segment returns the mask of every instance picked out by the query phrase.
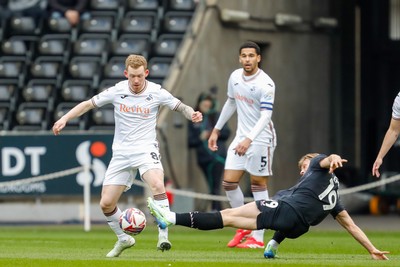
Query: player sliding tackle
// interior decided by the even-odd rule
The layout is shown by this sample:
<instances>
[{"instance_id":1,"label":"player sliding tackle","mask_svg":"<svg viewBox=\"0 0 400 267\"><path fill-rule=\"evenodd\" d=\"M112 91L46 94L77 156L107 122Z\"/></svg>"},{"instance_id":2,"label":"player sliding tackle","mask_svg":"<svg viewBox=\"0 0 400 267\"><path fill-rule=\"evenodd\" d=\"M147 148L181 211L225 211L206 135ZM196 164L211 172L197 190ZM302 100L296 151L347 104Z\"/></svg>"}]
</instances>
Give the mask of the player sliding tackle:
<instances>
[{"instance_id":1,"label":"player sliding tackle","mask_svg":"<svg viewBox=\"0 0 400 267\"><path fill-rule=\"evenodd\" d=\"M263 255L267 258L275 258L278 245L285 237L295 239L308 232L310 227L318 224L330 214L335 218L337 222L351 234L370 254L373 260L387 260L388 251L380 251L372 244L364 232L358 227L340 202L338 193L339 183L338 178L334 175L334 170L341 167L347 160L342 158L338 155L333 154L329 156L323 154L311 153L302 157L299 162L300 173L301 177L296 185L286 190L278 191L276 200L263 200L252 202L240 207L227 209L215 212L201 212L175 213L159 207L152 198L148 197L148 206L152 215L156 218L160 228L165 228L171 225L178 225L205 230L219 229L227 226L231 227L255 230L260 229L272 229L276 231L275 236L279 236L279 240L271 240L266 247Z\"/></svg>"}]
</instances>

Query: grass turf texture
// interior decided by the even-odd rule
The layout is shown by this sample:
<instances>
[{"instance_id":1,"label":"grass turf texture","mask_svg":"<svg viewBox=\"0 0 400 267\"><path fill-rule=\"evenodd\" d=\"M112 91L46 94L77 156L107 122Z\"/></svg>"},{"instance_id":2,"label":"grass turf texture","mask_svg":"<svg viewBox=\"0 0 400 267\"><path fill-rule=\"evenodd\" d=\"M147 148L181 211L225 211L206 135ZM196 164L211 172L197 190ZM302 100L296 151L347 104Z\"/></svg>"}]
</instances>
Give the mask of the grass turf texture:
<instances>
[{"instance_id":1,"label":"grass turf texture","mask_svg":"<svg viewBox=\"0 0 400 267\"><path fill-rule=\"evenodd\" d=\"M140 235L136 236L136 245L132 248L126 250L117 258L108 259L105 256L117 240L107 225L95 225L90 232L84 232L81 225L20 226L0 226L0 266L4 267L9 266L71 267L88 266L120 266L162 267L199 266L203 267L222 266L348 266L400 266L399 246L400 232L367 232L373 243L380 249L390 251L390 261L371 261L369 254L349 235L343 231L320 231L313 229L308 233L296 240L285 240L280 247L277 259L264 259L262 249L247 249L227 248L226 244L234 234L234 229L227 228L222 230L208 231L201 231L177 226L170 229L170 241L174 244L170 251L162 252L156 250L158 232L155 226L148 223L147 227ZM265 235L267 241L272 235L272 231L267 231Z\"/></svg>"}]
</instances>

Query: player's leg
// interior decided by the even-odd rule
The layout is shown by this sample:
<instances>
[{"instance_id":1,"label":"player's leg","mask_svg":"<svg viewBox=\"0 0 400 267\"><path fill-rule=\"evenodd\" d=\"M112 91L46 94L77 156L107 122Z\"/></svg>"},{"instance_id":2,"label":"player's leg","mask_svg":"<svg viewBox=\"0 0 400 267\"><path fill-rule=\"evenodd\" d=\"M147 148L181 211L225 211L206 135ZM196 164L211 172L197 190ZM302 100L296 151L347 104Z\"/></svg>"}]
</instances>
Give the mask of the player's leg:
<instances>
[{"instance_id":1,"label":"player's leg","mask_svg":"<svg viewBox=\"0 0 400 267\"><path fill-rule=\"evenodd\" d=\"M239 185L240 180L244 173L244 170L225 169L224 173L224 177L222 185L232 208L236 208L244 205L244 196L242 191ZM228 242L227 247L235 247L241 243L251 232L250 230L246 229L237 229L235 234L233 238Z\"/></svg>"},{"instance_id":2,"label":"player's leg","mask_svg":"<svg viewBox=\"0 0 400 267\"><path fill-rule=\"evenodd\" d=\"M282 232L276 231L275 232L272 239L269 241L265 249L264 253L264 257L267 258L273 258L277 257L277 253L279 245L286 237L281 233Z\"/></svg>"},{"instance_id":3,"label":"player's leg","mask_svg":"<svg viewBox=\"0 0 400 267\"><path fill-rule=\"evenodd\" d=\"M246 171L250 173L251 190L255 201L260 200L264 200L269 199L268 186L268 180L271 175L272 177L272 163L273 159L274 147L271 147L258 145L251 147L249 153L251 156L248 157L245 166ZM257 230L252 232L251 237L249 237L242 243L237 246L239 248L264 248L264 230Z\"/></svg>"},{"instance_id":4,"label":"player's leg","mask_svg":"<svg viewBox=\"0 0 400 267\"><path fill-rule=\"evenodd\" d=\"M164 176L163 169L157 168L149 169L143 173L142 178L149 186L156 204L157 205L162 208L169 211L170 209L169 202L168 200L164 183ZM159 234L157 246L158 249L163 251L171 249L171 243L168 239L168 228L163 229L159 228Z\"/></svg>"},{"instance_id":5,"label":"player's leg","mask_svg":"<svg viewBox=\"0 0 400 267\"><path fill-rule=\"evenodd\" d=\"M132 183L133 178L136 174L136 170L134 171L125 168L130 165L125 156L113 156L107 169L103 183L100 205L101 208L106 217L107 222L109 226L116 235L118 239L114 247L107 255L107 257L117 257L127 248L132 247L135 243L135 239L131 236L128 235L123 232L119 225L119 218L121 214L121 210L118 208L117 204L123 192L129 189Z\"/></svg>"},{"instance_id":6,"label":"player's leg","mask_svg":"<svg viewBox=\"0 0 400 267\"><path fill-rule=\"evenodd\" d=\"M123 232L119 225L119 218L121 214L121 210L118 208L117 203L120 197L126 188L126 186L122 185L103 185L100 203L100 206L106 218L108 224L111 229L116 235L118 239L113 248L106 256L109 257L117 257L127 248L132 247L135 243L135 239L128 235Z\"/></svg>"},{"instance_id":7,"label":"player's leg","mask_svg":"<svg viewBox=\"0 0 400 267\"><path fill-rule=\"evenodd\" d=\"M227 209L215 212L199 212L177 213L160 208L150 196L147 201L151 214L155 217L161 228L167 227L171 225L179 225L202 230L210 230L219 229L227 226L236 228L257 229L257 216L261 213L254 202L252 202L240 207Z\"/></svg>"}]
</instances>

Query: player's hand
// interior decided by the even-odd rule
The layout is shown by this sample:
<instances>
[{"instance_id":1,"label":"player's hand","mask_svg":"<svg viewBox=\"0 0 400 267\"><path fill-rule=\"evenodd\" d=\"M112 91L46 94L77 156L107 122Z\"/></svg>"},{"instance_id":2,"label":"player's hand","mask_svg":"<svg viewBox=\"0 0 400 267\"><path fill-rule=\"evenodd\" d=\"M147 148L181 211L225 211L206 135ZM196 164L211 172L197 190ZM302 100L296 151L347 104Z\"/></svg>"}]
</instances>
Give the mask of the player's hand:
<instances>
[{"instance_id":1,"label":"player's hand","mask_svg":"<svg viewBox=\"0 0 400 267\"><path fill-rule=\"evenodd\" d=\"M214 152L218 150L217 142L219 134L219 130L215 129L214 128L208 140L208 148L212 151Z\"/></svg>"},{"instance_id":2,"label":"player's hand","mask_svg":"<svg viewBox=\"0 0 400 267\"><path fill-rule=\"evenodd\" d=\"M52 128L54 135L59 135L61 131L66 125L67 121L63 118L60 118L59 120L55 122Z\"/></svg>"},{"instance_id":3,"label":"player's hand","mask_svg":"<svg viewBox=\"0 0 400 267\"><path fill-rule=\"evenodd\" d=\"M193 112L192 117L192 121L193 123L197 123L202 121L203 117L202 113L198 111L194 111L196 112Z\"/></svg>"},{"instance_id":4,"label":"player's hand","mask_svg":"<svg viewBox=\"0 0 400 267\"><path fill-rule=\"evenodd\" d=\"M382 164L382 159L378 158L377 158L373 165L372 170L372 175L377 177L378 179L380 176L380 174L379 169Z\"/></svg>"},{"instance_id":5,"label":"player's hand","mask_svg":"<svg viewBox=\"0 0 400 267\"><path fill-rule=\"evenodd\" d=\"M329 173L333 173L335 169L342 167L343 167L343 163L349 162L345 159L343 159L338 155L331 155L330 164L330 166Z\"/></svg>"},{"instance_id":6,"label":"player's hand","mask_svg":"<svg viewBox=\"0 0 400 267\"><path fill-rule=\"evenodd\" d=\"M388 257L384 254L388 254L391 252L385 251L380 251L376 249L375 251L374 249L374 251L370 253L372 258L372 259L377 260L388 260Z\"/></svg>"},{"instance_id":7,"label":"player's hand","mask_svg":"<svg viewBox=\"0 0 400 267\"><path fill-rule=\"evenodd\" d=\"M252 141L251 139L247 138L246 138L238 144L235 148L235 154L238 154L240 156L244 156L247 151Z\"/></svg>"}]
</instances>

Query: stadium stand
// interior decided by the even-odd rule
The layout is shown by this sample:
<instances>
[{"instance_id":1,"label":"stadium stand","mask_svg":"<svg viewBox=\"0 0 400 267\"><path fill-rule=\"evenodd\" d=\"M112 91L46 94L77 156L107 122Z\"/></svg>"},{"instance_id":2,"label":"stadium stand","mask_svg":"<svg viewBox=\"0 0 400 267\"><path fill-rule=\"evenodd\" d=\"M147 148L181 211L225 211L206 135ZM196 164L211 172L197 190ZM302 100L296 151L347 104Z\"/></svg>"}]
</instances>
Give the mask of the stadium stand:
<instances>
[{"instance_id":1,"label":"stadium stand","mask_svg":"<svg viewBox=\"0 0 400 267\"><path fill-rule=\"evenodd\" d=\"M179 48L196 6L195 0L90 0L88 10L89 16L84 18L77 27L72 27L64 17L56 18L44 16L40 19L24 16L0 19L0 129L13 131L50 130L54 121L76 104L106 89L123 79L124 62L127 55L132 53L144 55L148 60L150 72L148 79L161 84L167 75L174 56ZM67 130L113 129L113 121L110 117L110 109L99 113L94 111L68 125Z\"/></svg>"}]
</instances>

